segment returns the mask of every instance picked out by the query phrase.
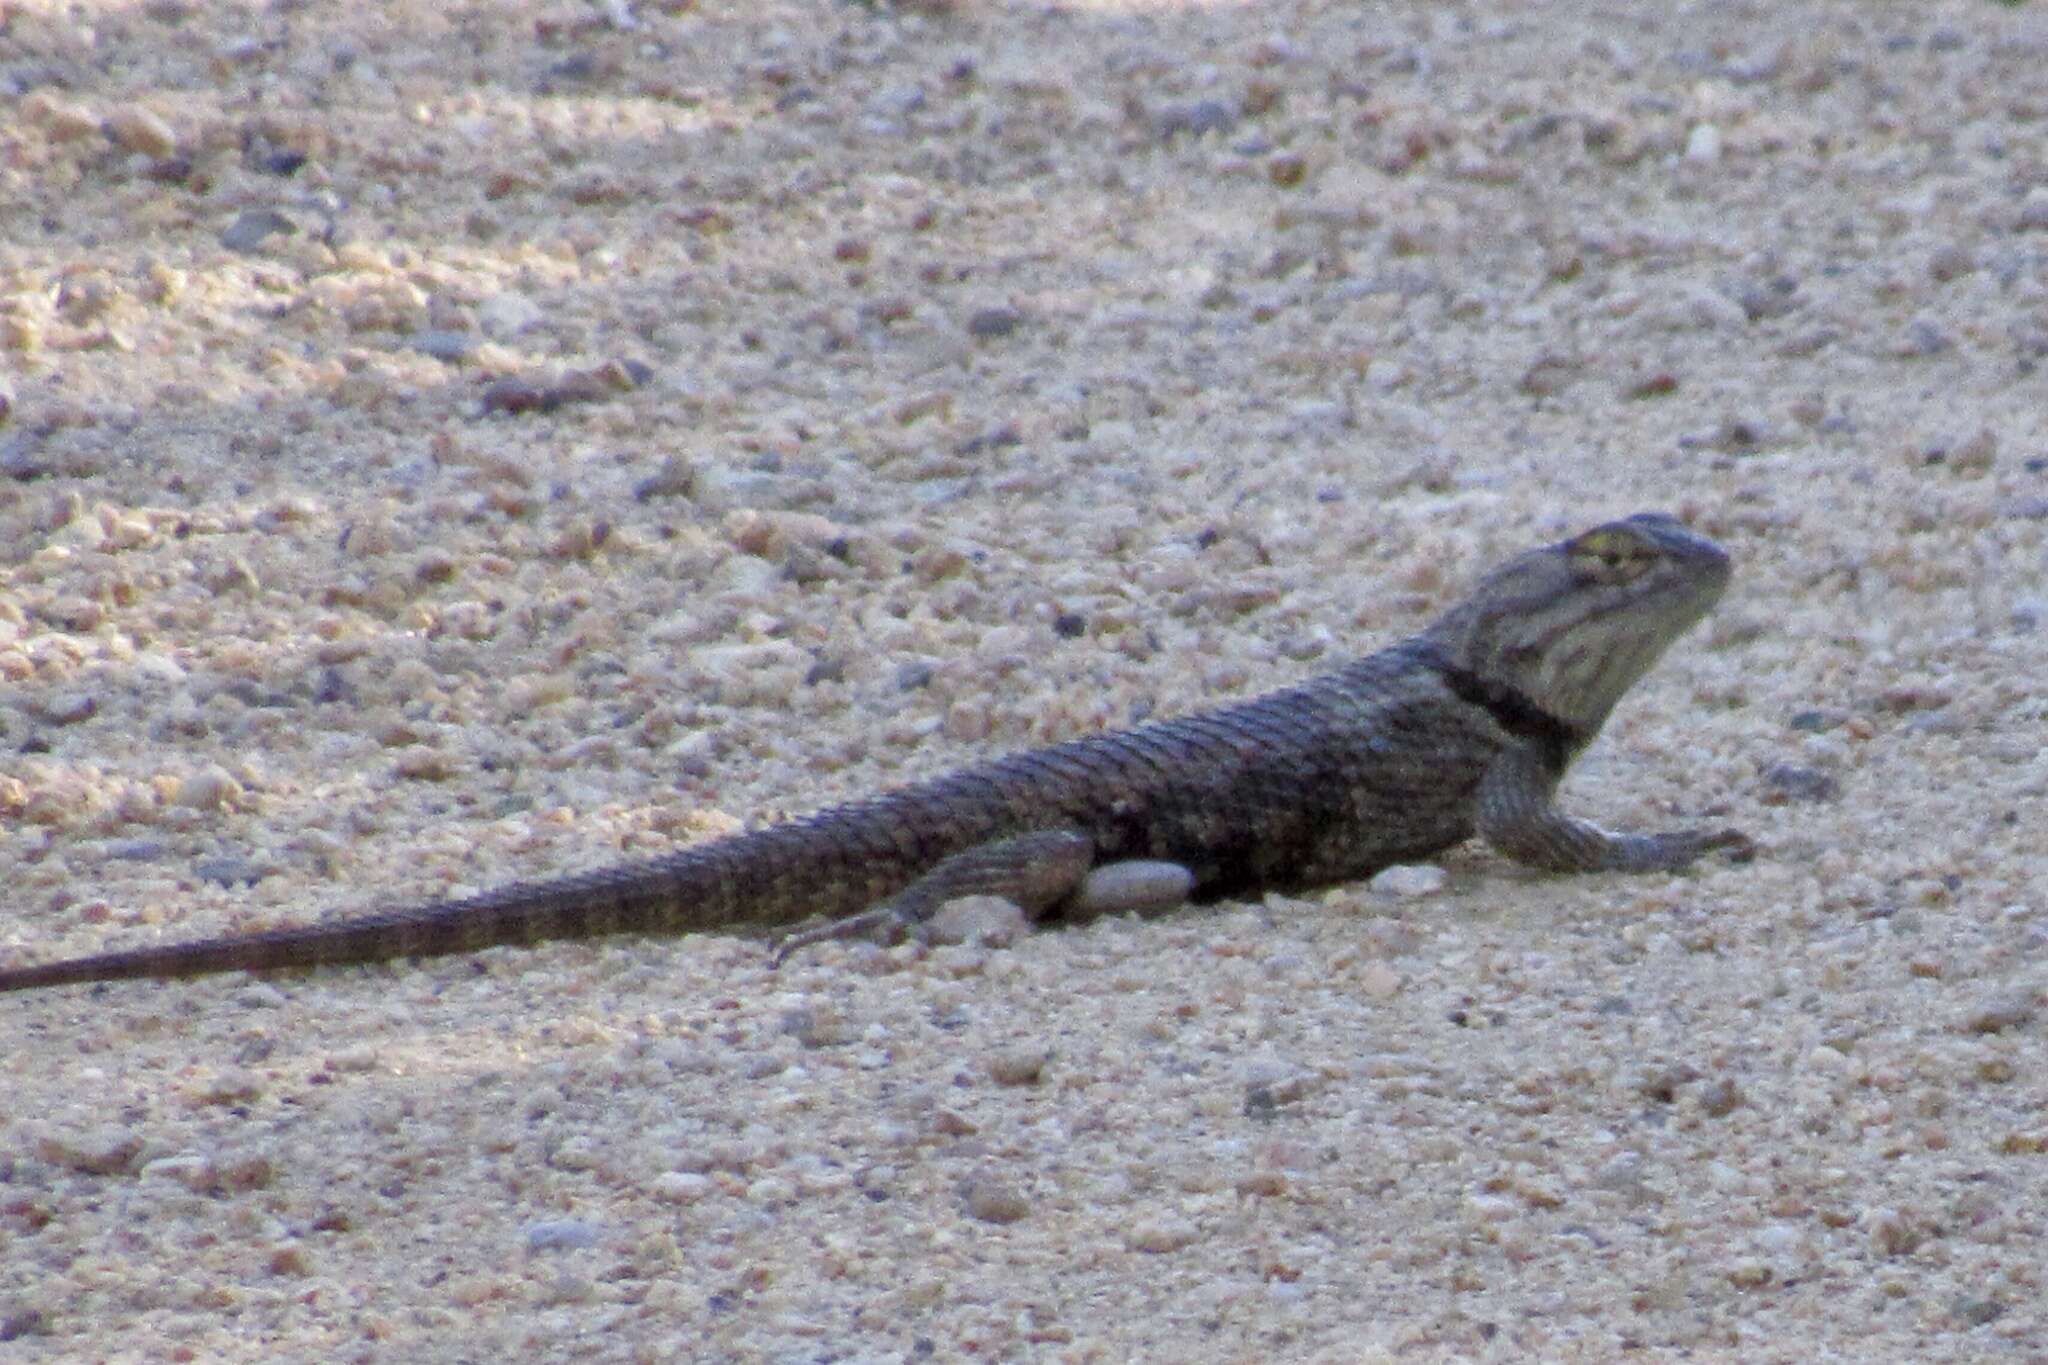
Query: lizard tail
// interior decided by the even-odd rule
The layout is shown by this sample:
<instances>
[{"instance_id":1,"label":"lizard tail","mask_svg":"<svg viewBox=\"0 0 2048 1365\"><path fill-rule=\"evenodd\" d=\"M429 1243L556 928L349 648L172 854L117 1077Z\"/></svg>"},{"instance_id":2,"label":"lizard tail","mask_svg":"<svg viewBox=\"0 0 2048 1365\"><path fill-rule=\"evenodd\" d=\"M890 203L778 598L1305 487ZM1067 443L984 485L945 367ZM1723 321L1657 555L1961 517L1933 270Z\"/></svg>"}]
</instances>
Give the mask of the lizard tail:
<instances>
[{"instance_id":1,"label":"lizard tail","mask_svg":"<svg viewBox=\"0 0 2048 1365\"><path fill-rule=\"evenodd\" d=\"M914 875L921 856L869 843L865 850L849 846L843 818L832 831L817 820L794 821L696 846L651 861L610 866L579 874L511 884L477 895L312 924L0 969L0 993L50 986L136 978L167 979L230 971L306 968L475 952L486 947L627 934L672 934L749 925L771 926L796 922L816 913L844 915L892 892Z\"/></svg>"}]
</instances>

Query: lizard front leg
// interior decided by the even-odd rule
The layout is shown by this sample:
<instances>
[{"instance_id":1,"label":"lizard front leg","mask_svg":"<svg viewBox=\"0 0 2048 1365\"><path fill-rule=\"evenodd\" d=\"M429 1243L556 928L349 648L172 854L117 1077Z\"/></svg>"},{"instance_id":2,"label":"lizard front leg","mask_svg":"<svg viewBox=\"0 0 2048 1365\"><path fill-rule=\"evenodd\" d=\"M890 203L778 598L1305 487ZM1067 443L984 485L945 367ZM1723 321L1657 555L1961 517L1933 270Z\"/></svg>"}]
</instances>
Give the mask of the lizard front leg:
<instances>
[{"instance_id":1,"label":"lizard front leg","mask_svg":"<svg viewBox=\"0 0 2048 1365\"><path fill-rule=\"evenodd\" d=\"M1673 870L1683 868L1711 849L1725 849L1738 860L1754 855L1754 843L1738 829L1682 830L1651 833L1613 833L1559 811L1553 800L1560 774L1535 749L1519 746L1502 753L1482 779L1477 796L1477 830L1485 841L1514 861L1547 871L1564 872Z\"/></svg>"}]
</instances>

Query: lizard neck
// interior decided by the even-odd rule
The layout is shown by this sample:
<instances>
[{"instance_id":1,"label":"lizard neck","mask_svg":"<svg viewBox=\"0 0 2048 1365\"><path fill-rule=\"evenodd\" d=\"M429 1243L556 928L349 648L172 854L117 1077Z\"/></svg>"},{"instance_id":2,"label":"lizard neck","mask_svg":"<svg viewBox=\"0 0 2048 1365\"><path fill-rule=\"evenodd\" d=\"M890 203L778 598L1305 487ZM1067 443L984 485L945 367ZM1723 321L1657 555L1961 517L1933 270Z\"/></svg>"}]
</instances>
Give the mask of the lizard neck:
<instances>
[{"instance_id":1,"label":"lizard neck","mask_svg":"<svg viewBox=\"0 0 2048 1365\"><path fill-rule=\"evenodd\" d=\"M1543 708L1525 692L1510 683L1483 674L1456 661L1438 645L1423 640L1418 643L1418 660L1438 674L1450 691L1462 701L1486 712L1504 731L1532 745L1552 771L1561 775L1572 760L1593 738L1591 732Z\"/></svg>"}]
</instances>

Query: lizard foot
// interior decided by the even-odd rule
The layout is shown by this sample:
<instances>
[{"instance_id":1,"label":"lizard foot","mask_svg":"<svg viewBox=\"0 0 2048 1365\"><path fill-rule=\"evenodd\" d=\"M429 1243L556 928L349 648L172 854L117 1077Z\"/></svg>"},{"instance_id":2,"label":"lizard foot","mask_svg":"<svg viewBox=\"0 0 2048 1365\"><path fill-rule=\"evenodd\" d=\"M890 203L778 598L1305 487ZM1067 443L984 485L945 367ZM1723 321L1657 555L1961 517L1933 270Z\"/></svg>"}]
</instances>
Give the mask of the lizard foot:
<instances>
[{"instance_id":1,"label":"lizard foot","mask_svg":"<svg viewBox=\"0 0 2048 1365\"><path fill-rule=\"evenodd\" d=\"M1616 856L1613 866L1624 871L1676 871L1689 866L1709 851L1725 851L1732 862L1745 863L1753 859L1757 851L1755 842L1740 830L1724 828L1717 830L1698 829L1670 831L1651 834L1617 836L1615 843Z\"/></svg>"},{"instance_id":2,"label":"lizard foot","mask_svg":"<svg viewBox=\"0 0 2048 1365\"><path fill-rule=\"evenodd\" d=\"M869 909L783 938L774 950L773 965L778 967L793 953L812 944L881 931L881 941L894 944L909 935L924 935L927 920L946 902L970 895L997 895L1011 901L1034 920L1069 897L1083 882L1093 865L1093 842L1086 834L1055 827L977 844L939 861L894 896Z\"/></svg>"},{"instance_id":3,"label":"lizard foot","mask_svg":"<svg viewBox=\"0 0 2048 1365\"><path fill-rule=\"evenodd\" d=\"M1752 838L1739 829L1725 828L1703 835L1702 851L1713 850L1724 851L1732 863L1744 864L1753 861L1759 852L1759 847Z\"/></svg>"},{"instance_id":4,"label":"lizard foot","mask_svg":"<svg viewBox=\"0 0 2048 1365\"><path fill-rule=\"evenodd\" d=\"M840 918L812 928L784 935L775 942L770 959L770 970L778 969L796 952L819 943L873 935L877 942L890 946L912 936L921 936L923 925L921 918L886 903L869 910Z\"/></svg>"}]
</instances>

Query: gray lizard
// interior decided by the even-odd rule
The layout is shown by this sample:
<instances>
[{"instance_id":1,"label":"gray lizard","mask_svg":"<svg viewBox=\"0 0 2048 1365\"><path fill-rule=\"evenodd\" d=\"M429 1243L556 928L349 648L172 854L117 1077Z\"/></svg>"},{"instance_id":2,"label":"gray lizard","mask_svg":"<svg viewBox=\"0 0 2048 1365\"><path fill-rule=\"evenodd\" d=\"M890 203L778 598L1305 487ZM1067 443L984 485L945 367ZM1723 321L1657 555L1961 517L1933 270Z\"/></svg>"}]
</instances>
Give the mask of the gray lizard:
<instances>
[{"instance_id":1,"label":"gray lizard","mask_svg":"<svg viewBox=\"0 0 2048 1365\"><path fill-rule=\"evenodd\" d=\"M1731 570L1724 550L1665 515L1645 512L1514 557L1419 634L1309 681L1232 705L1009 755L927 781L643 861L506 886L474 896L259 933L151 946L0 970L0 992L71 983L379 961L568 938L791 926L819 914L828 921L784 940L781 952L830 937L916 932L942 904L972 894L1004 896L1033 917L1092 914L1332 884L1436 853L1475 834L1516 862L1555 872L1675 870L1716 848L1744 858L1752 845L1735 829L1613 834L1559 811L1552 799L1559 781L1625 692L1721 598Z\"/></svg>"}]
</instances>

